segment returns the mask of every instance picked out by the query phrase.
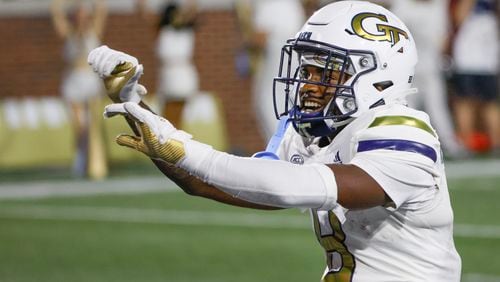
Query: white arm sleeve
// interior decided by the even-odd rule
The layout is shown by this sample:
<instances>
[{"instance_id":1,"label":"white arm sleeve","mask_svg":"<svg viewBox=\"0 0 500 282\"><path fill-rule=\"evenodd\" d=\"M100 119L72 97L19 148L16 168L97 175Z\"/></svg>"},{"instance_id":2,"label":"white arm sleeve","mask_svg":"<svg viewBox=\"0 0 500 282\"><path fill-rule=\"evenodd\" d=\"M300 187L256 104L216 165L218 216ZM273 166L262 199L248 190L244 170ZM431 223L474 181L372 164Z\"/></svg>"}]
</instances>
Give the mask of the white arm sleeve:
<instances>
[{"instance_id":1,"label":"white arm sleeve","mask_svg":"<svg viewBox=\"0 0 500 282\"><path fill-rule=\"evenodd\" d=\"M177 165L207 183L215 186L226 193L246 201L271 206L289 208L293 207L302 208L317 208L323 210L333 209L337 203L337 186L334 174L330 168L323 164L298 165L283 161L240 157L217 151L206 145L193 140L189 140L184 143L186 155Z\"/></svg>"}]
</instances>

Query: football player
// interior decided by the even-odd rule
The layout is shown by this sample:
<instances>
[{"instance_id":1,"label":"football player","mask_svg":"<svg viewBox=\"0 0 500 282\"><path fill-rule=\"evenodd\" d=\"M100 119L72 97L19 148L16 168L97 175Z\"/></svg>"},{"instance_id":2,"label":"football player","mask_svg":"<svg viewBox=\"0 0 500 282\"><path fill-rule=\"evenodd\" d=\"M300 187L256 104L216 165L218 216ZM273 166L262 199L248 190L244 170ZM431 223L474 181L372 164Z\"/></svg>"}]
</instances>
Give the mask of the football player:
<instances>
[{"instance_id":1,"label":"football player","mask_svg":"<svg viewBox=\"0 0 500 282\"><path fill-rule=\"evenodd\" d=\"M283 122L273 141L277 149L251 158L233 156L196 141L187 133L173 127L167 120L149 111L140 98L146 90L136 82L142 73L142 67L135 58L103 46L91 52L89 62L105 81L114 103L105 108L105 116L121 115L126 116L136 135L120 135L116 143L138 150L151 157L160 170L188 193L234 205L260 209L305 208L310 210L315 234L326 255L326 268L321 281L460 281L461 261L453 242L453 218L439 140L425 113L407 107L405 96L415 92L411 87L417 56L412 36L406 26L394 15L382 7L364 1L341 1L327 5L312 15L295 37L287 42L282 49L281 68L274 84L274 96L285 95L285 104L281 107L275 103L275 112Z\"/></svg>"}]
</instances>

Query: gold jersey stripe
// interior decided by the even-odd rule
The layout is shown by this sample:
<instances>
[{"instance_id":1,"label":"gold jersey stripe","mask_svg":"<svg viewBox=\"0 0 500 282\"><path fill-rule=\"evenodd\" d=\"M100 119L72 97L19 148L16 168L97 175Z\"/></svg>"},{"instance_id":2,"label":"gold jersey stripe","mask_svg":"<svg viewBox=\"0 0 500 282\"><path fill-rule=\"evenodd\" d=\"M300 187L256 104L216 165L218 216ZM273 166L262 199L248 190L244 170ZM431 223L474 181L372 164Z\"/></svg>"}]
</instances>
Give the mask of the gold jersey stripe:
<instances>
[{"instance_id":1,"label":"gold jersey stripe","mask_svg":"<svg viewBox=\"0 0 500 282\"><path fill-rule=\"evenodd\" d=\"M375 127L377 126L398 125L402 125L409 126L421 129L429 133L435 137L436 137L436 135L433 130L429 125L422 121L418 119L412 117L404 116L381 116L383 117L378 117L370 124L369 128Z\"/></svg>"}]
</instances>

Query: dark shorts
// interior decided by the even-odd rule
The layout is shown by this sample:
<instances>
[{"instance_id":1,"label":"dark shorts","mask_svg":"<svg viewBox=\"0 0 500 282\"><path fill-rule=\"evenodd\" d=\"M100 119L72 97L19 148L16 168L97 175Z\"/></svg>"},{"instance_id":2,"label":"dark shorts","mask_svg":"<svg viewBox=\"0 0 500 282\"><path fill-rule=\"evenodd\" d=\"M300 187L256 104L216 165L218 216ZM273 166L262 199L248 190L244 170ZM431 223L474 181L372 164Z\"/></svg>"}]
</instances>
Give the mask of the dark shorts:
<instances>
[{"instance_id":1,"label":"dark shorts","mask_svg":"<svg viewBox=\"0 0 500 282\"><path fill-rule=\"evenodd\" d=\"M498 99L499 95L498 76L493 75L454 74L452 80L453 85L455 94L459 97L468 98L475 98L485 102L495 101Z\"/></svg>"}]
</instances>

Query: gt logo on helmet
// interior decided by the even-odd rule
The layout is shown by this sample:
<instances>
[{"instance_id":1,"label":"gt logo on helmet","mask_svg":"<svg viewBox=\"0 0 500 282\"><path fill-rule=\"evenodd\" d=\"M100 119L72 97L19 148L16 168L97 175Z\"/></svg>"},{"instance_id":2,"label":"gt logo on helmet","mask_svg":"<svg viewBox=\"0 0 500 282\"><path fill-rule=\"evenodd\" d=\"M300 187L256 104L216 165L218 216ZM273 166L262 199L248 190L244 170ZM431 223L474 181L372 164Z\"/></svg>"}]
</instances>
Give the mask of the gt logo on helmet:
<instances>
[{"instance_id":1,"label":"gt logo on helmet","mask_svg":"<svg viewBox=\"0 0 500 282\"><path fill-rule=\"evenodd\" d=\"M381 14L369 13L360 13L353 17L351 24L354 31L357 35L365 39L373 41L385 41L390 42L392 46L399 42L402 35L408 40L408 34L403 30L393 26L382 24L376 24L377 30L382 33L378 34L373 34L366 30L363 24L364 20L372 18L375 18L383 22L388 23L387 17Z\"/></svg>"}]
</instances>

